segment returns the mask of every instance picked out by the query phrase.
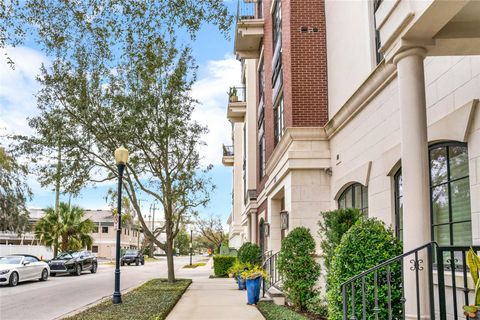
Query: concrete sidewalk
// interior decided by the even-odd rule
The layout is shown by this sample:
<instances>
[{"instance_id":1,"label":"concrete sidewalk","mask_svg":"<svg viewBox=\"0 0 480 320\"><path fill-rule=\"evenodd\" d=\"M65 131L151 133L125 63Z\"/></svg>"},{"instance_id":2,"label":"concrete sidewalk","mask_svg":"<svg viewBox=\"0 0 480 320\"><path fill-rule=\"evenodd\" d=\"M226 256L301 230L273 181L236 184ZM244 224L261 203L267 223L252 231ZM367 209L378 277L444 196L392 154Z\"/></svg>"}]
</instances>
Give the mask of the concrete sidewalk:
<instances>
[{"instance_id":1,"label":"concrete sidewalk","mask_svg":"<svg viewBox=\"0 0 480 320\"><path fill-rule=\"evenodd\" d=\"M206 266L193 269L183 269L177 272L177 278L191 278L193 282L167 318L167 320L187 320L191 319L200 320L204 319L207 320L262 320L264 318L255 306L250 306L246 304L247 299L246 292L237 290L237 285L233 279L210 279L209 276L213 274L212 265L213 261L211 258Z\"/></svg>"}]
</instances>

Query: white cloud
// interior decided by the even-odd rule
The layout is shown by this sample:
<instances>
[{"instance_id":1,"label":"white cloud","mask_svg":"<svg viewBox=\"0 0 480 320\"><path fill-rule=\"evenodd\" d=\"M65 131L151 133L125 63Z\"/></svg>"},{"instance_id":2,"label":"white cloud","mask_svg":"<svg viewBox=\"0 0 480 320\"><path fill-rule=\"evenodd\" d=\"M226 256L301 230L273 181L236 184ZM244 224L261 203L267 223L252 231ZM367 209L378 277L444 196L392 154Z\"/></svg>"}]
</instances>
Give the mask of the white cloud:
<instances>
[{"instance_id":1,"label":"white cloud","mask_svg":"<svg viewBox=\"0 0 480 320\"><path fill-rule=\"evenodd\" d=\"M240 62L236 60L233 56L227 55L224 59L208 61L206 65L201 66L199 80L194 84L192 94L194 98L200 101L201 105L198 106L193 115L194 119L209 127L209 133L204 136L203 140L207 145L201 149L201 153L204 158L204 163L216 165L221 163L222 153L222 144L231 144L231 125L226 118L226 114L228 99L227 92L229 87L240 85Z\"/></svg>"},{"instance_id":2,"label":"white cloud","mask_svg":"<svg viewBox=\"0 0 480 320\"><path fill-rule=\"evenodd\" d=\"M48 61L45 55L38 51L27 47L15 47L17 48L7 47L8 56L15 62L15 70L6 64L6 60L0 61L0 128L3 134L5 129L8 133L25 134L30 132L27 122L27 118L37 114L35 93L39 90L39 85L36 80L41 64ZM5 52L0 52L3 56Z\"/></svg>"}]
</instances>

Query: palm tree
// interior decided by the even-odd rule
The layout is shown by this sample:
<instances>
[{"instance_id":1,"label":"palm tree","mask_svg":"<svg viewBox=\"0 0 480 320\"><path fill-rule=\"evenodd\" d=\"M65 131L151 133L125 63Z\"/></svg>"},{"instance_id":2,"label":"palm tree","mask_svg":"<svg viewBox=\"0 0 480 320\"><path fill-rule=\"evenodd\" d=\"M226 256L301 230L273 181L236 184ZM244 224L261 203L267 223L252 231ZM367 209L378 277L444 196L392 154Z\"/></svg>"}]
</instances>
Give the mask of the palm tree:
<instances>
[{"instance_id":1,"label":"palm tree","mask_svg":"<svg viewBox=\"0 0 480 320\"><path fill-rule=\"evenodd\" d=\"M90 235L95 225L90 219L84 219L84 210L77 206L71 206L65 203L61 203L57 214L54 208L47 208L45 216L36 223L35 230L35 234L41 243L48 246L53 246L54 252L54 256L56 256L60 247L62 251L73 250L78 250L84 247L90 248L92 244L93 240Z\"/></svg>"}]
</instances>

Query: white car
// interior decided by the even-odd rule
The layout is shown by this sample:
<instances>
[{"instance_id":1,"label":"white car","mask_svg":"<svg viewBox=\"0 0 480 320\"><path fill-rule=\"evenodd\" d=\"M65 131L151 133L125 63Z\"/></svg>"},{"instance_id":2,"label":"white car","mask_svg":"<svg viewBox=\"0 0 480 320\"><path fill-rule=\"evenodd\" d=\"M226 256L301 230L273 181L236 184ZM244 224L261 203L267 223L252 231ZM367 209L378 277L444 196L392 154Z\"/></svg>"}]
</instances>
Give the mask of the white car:
<instances>
[{"instance_id":1,"label":"white car","mask_svg":"<svg viewBox=\"0 0 480 320\"><path fill-rule=\"evenodd\" d=\"M31 255L10 255L8 256L0 257L0 285L4 285L15 286L22 281L35 280L46 281L49 275L50 269L48 264Z\"/></svg>"}]
</instances>

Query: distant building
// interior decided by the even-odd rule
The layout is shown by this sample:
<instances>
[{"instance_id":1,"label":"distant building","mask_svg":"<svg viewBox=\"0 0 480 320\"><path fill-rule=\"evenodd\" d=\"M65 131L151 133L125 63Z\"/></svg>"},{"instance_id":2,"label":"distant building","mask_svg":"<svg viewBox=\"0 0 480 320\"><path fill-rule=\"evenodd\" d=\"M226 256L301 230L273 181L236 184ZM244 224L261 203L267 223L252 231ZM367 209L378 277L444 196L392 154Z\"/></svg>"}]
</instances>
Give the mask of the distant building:
<instances>
[{"instance_id":1,"label":"distant building","mask_svg":"<svg viewBox=\"0 0 480 320\"><path fill-rule=\"evenodd\" d=\"M113 216L110 210L91 210L87 209L85 212L85 218L91 219L95 224L94 231L90 234L93 238L92 252L98 256L96 257L111 259L115 257L116 231L114 224ZM0 250L0 254L21 253L26 253L26 246L32 247L35 246L46 248L40 245L39 239L36 239L33 232L34 226L45 214L45 211L41 209L29 209L29 221L31 226L30 231L24 232L0 232L0 245L16 246L14 251L11 246L8 250ZM121 249L137 249L141 248L143 240L143 235L141 227L134 224L131 224L122 228L121 245ZM38 255L44 255L43 250Z\"/></svg>"},{"instance_id":2,"label":"distant building","mask_svg":"<svg viewBox=\"0 0 480 320\"><path fill-rule=\"evenodd\" d=\"M93 244L91 249L98 257L111 259L115 257L116 233L113 216L110 210L85 210L85 216L93 221L96 226L92 234L93 240ZM141 227L131 224L122 228L121 243L121 249L138 249L142 247L143 235Z\"/></svg>"}]
</instances>

